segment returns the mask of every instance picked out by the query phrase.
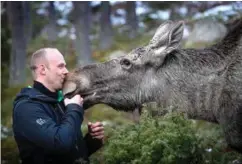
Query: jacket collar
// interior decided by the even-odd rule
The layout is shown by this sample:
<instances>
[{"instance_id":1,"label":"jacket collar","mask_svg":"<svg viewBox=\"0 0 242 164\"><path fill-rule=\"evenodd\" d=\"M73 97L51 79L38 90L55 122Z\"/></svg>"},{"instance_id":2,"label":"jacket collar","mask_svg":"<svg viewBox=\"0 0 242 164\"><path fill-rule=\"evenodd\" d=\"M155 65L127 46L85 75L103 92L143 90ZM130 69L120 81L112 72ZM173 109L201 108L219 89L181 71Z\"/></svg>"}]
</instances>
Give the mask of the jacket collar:
<instances>
[{"instance_id":1,"label":"jacket collar","mask_svg":"<svg viewBox=\"0 0 242 164\"><path fill-rule=\"evenodd\" d=\"M58 92L53 92L51 91L41 83L37 81L34 81L33 88L37 89L37 90L45 95L47 95L47 96L57 100L58 98Z\"/></svg>"}]
</instances>

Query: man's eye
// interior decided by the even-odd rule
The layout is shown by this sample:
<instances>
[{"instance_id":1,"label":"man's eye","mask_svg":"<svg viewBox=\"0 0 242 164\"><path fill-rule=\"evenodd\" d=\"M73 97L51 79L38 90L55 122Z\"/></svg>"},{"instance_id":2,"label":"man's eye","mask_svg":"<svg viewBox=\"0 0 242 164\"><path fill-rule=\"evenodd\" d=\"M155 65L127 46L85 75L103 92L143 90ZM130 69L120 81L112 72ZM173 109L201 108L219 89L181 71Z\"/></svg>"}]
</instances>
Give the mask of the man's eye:
<instances>
[{"instance_id":1,"label":"man's eye","mask_svg":"<svg viewBox=\"0 0 242 164\"><path fill-rule=\"evenodd\" d=\"M57 67L62 68L66 67L64 66L66 65L60 65Z\"/></svg>"}]
</instances>

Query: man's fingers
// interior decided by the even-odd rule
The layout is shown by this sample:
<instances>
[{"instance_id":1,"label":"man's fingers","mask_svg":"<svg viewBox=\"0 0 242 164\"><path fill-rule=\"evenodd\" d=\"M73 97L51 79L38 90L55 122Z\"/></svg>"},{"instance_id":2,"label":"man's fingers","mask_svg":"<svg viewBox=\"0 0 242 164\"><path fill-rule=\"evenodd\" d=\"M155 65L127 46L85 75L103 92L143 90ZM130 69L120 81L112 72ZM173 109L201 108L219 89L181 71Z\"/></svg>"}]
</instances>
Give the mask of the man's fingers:
<instances>
[{"instance_id":1,"label":"man's fingers","mask_svg":"<svg viewBox=\"0 0 242 164\"><path fill-rule=\"evenodd\" d=\"M92 123L90 122L89 121L87 125L89 130L91 129Z\"/></svg>"},{"instance_id":2,"label":"man's fingers","mask_svg":"<svg viewBox=\"0 0 242 164\"><path fill-rule=\"evenodd\" d=\"M100 122L93 123L89 122L88 121L88 126L93 128L101 126L102 126L104 125Z\"/></svg>"},{"instance_id":3,"label":"man's fingers","mask_svg":"<svg viewBox=\"0 0 242 164\"><path fill-rule=\"evenodd\" d=\"M102 130L101 132L97 132L91 133L89 134L93 137L104 136L104 132Z\"/></svg>"},{"instance_id":4,"label":"man's fingers","mask_svg":"<svg viewBox=\"0 0 242 164\"><path fill-rule=\"evenodd\" d=\"M91 128L90 131L92 133L103 131L104 131L104 127L97 127L95 128Z\"/></svg>"},{"instance_id":5,"label":"man's fingers","mask_svg":"<svg viewBox=\"0 0 242 164\"><path fill-rule=\"evenodd\" d=\"M104 128L102 123L100 122L93 123L89 122L88 123L89 132L92 137L93 138L101 140L104 139Z\"/></svg>"},{"instance_id":6,"label":"man's fingers","mask_svg":"<svg viewBox=\"0 0 242 164\"><path fill-rule=\"evenodd\" d=\"M95 122L97 123L92 123L91 127L93 128L102 126L104 125L100 122Z\"/></svg>"},{"instance_id":7,"label":"man's fingers","mask_svg":"<svg viewBox=\"0 0 242 164\"><path fill-rule=\"evenodd\" d=\"M104 128L102 123L101 122L91 123L89 121L88 126L88 128L93 132L98 130L101 129L103 130Z\"/></svg>"}]
</instances>

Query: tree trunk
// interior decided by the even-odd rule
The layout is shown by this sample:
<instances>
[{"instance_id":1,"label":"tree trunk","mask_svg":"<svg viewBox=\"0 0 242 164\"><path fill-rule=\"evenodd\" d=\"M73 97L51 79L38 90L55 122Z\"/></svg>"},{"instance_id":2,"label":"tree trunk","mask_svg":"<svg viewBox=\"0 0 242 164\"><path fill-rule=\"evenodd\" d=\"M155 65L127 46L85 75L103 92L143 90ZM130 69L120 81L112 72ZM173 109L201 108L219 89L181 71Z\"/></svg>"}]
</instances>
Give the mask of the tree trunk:
<instances>
[{"instance_id":1,"label":"tree trunk","mask_svg":"<svg viewBox=\"0 0 242 164\"><path fill-rule=\"evenodd\" d=\"M29 1L25 1L23 2L24 6L24 19L25 17L24 21L25 19L24 25L25 23L25 34L26 44L28 45L30 42L32 38L32 26L31 11L31 2Z\"/></svg>"},{"instance_id":2,"label":"tree trunk","mask_svg":"<svg viewBox=\"0 0 242 164\"><path fill-rule=\"evenodd\" d=\"M23 2L8 2L7 7L7 12L9 20L10 28L11 28L12 44L11 50L10 65L10 70L9 68L10 74L9 85L13 85L22 84L25 82L26 76L25 70L26 60L26 47L25 32L25 28L24 24L25 20L24 13L24 6Z\"/></svg>"},{"instance_id":3,"label":"tree trunk","mask_svg":"<svg viewBox=\"0 0 242 164\"><path fill-rule=\"evenodd\" d=\"M134 1L127 1L126 8L126 23L128 27L129 34L129 38L133 38L137 36L138 22L138 21L136 13L136 2Z\"/></svg>"},{"instance_id":4,"label":"tree trunk","mask_svg":"<svg viewBox=\"0 0 242 164\"><path fill-rule=\"evenodd\" d=\"M91 14L90 2L80 2L74 1L73 4L74 7L73 12L75 32L76 36L75 45L76 53L78 57L77 58L77 63L78 67L80 65L88 64L92 63L91 50L91 42L89 37L90 31L89 32L90 28Z\"/></svg>"},{"instance_id":5,"label":"tree trunk","mask_svg":"<svg viewBox=\"0 0 242 164\"><path fill-rule=\"evenodd\" d=\"M110 17L111 13L111 9L109 1L102 1L101 6L101 11L100 28L100 37L99 46L101 50L105 50L111 47L112 46L113 38L113 34L111 22Z\"/></svg>"},{"instance_id":6,"label":"tree trunk","mask_svg":"<svg viewBox=\"0 0 242 164\"><path fill-rule=\"evenodd\" d=\"M47 26L47 35L48 39L51 43L55 41L56 41L57 37L57 32L56 17L56 12L55 8L54 3L55 2L51 1L49 3L48 13L49 19L49 24Z\"/></svg>"}]
</instances>

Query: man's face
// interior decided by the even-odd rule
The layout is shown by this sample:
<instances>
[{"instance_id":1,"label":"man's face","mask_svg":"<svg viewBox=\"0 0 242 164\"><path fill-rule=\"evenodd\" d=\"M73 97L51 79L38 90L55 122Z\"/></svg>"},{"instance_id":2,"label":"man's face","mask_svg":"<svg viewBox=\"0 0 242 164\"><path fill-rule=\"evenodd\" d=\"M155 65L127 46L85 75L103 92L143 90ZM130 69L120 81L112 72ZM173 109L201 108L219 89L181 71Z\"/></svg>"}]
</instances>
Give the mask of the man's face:
<instances>
[{"instance_id":1,"label":"man's face","mask_svg":"<svg viewBox=\"0 0 242 164\"><path fill-rule=\"evenodd\" d=\"M47 59L48 63L46 71L46 80L48 84L49 84L52 89L58 91L56 90L62 89L64 80L66 75L68 72L67 68L66 67L66 63L62 54L58 51L51 51L53 52L48 52Z\"/></svg>"}]
</instances>

